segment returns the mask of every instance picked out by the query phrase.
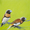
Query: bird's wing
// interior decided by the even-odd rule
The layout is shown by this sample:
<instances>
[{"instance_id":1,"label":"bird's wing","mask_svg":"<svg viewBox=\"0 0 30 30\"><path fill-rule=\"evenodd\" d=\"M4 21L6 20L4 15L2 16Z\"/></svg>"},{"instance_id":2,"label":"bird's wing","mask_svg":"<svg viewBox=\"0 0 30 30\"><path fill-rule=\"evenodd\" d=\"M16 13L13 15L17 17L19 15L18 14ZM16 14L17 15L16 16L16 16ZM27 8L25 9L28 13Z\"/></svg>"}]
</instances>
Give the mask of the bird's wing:
<instances>
[{"instance_id":1,"label":"bird's wing","mask_svg":"<svg viewBox=\"0 0 30 30\"><path fill-rule=\"evenodd\" d=\"M21 21L20 19L16 19L16 20L12 22L12 24L17 23Z\"/></svg>"},{"instance_id":2,"label":"bird's wing","mask_svg":"<svg viewBox=\"0 0 30 30\"><path fill-rule=\"evenodd\" d=\"M4 15L1 21L2 21L5 15L4 13Z\"/></svg>"}]
</instances>

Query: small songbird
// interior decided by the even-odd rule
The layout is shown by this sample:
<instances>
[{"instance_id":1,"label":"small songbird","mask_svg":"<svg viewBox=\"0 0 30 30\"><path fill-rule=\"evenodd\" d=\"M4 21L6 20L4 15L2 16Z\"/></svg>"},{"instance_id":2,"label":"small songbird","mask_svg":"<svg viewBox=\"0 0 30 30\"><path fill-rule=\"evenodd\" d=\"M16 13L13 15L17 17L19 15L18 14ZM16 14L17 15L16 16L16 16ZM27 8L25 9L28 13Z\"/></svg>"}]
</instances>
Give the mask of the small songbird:
<instances>
[{"instance_id":1,"label":"small songbird","mask_svg":"<svg viewBox=\"0 0 30 30\"><path fill-rule=\"evenodd\" d=\"M26 18L24 17L17 19L14 21L12 23L9 27L8 29L12 27L13 26L15 26L16 27L24 22Z\"/></svg>"},{"instance_id":2,"label":"small songbird","mask_svg":"<svg viewBox=\"0 0 30 30\"><path fill-rule=\"evenodd\" d=\"M10 14L12 11L11 10L7 10L2 19L2 23L1 26L7 22L10 18L11 17Z\"/></svg>"}]
</instances>

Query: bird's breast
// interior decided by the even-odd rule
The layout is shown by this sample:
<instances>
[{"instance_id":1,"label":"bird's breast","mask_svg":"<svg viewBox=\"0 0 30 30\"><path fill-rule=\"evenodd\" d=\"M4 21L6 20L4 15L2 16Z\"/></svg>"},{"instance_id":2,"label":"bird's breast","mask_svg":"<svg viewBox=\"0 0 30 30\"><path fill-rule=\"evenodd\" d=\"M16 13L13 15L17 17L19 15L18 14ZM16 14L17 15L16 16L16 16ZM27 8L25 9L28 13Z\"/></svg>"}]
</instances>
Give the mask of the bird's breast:
<instances>
[{"instance_id":1,"label":"bird's breast","mask_svg":"<svg viewBox=\"0 0 30 30\"><path fill-rule=\"evenodd\" d=\"M18 26L20 23L21 22L17 23L14 23L14 26Z\"/></svg>"},{"instance_id":2,"label":"bird's breast","mask_svg":"<svg viewBox=\"0 0 30 30\"><path fill-rule=\"evenodd\" d=\"M1 23L6 22L11 18L8 18L4 17L2 21L3 22Z\"/></svg>"},{"instance_id":3,"label":"bird's breast","mask_svg":"<svg viewBox=\"0 0 30 30\"><path fill-rule=\"evenodd\" d=\"M5 16L7 17L11 17L9 16L11 15L6 13Z\"/></svg>"}]
</instances>

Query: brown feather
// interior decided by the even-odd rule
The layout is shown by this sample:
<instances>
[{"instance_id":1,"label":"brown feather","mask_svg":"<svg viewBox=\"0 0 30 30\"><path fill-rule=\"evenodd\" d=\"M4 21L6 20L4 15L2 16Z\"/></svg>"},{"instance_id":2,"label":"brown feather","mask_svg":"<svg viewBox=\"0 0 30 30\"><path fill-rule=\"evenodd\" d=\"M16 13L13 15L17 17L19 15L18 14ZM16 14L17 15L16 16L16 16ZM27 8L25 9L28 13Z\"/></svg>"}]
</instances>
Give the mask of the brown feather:
<instances>
[{"instance_id":1,"label":"brown feather","mask_svg":"<svg viewBox=\"0 0 30 30\"><path fill-rule=\"evenodd\" d=\"M6 13L3 17L1 21L2 21L5 16L7 17L11 17L9 16L11 15Z\"/></svg>"},{"instance_id":2,"label":"brown feather","mask_svg":"<svg viewBox=\"0 0 30 30\"><path fill-rule=\"evenodd\" d=\"M7 17L11 17L9 16L11 15L6 13L5 16Z\"/></svg>"},{"instance_id":3,"label":"brown feather","mask_svg":"<svg viewBox=\"0 0 30 30\"><path fill-rule=\"evenodd\" d=\"M22 24L23 22L24 21L19 22Z\"/></svg>"},{"instance_id":4,"label":"brown feather","mask_svg":"<svg viewBox=\"0 0 30 30\"><path fill-rule=\"evenodd\" d=\"M21 21L20 19L16 19L16 20L12 22L12 24L17 23Z\"/></svg>"}]
</instances>

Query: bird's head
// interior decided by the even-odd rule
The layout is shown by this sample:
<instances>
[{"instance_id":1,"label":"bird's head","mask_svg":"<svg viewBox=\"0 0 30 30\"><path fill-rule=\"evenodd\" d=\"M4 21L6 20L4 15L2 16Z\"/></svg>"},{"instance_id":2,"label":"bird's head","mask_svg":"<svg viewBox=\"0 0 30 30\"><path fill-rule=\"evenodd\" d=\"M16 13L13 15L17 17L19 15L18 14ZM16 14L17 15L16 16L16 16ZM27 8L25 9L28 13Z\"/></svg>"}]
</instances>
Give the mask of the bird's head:
<instances>
[{"instance_id":1,"label":"bird's head","mask_svg":"<svg viewBox=\"0 0 30 30\"><path fill-rule=\"evenodd\" d=\"M6 13L10 14L12 11L11 10L7 10Z\"/></svg>"},{"instance_id":2,"label":"bird's head","mask_svg":"<svg viewBox=\"0 0 30 30\"><path fill-rule=\"evenodd\" d=\"M26 19L27 18L23 17L20 19L24 22Z\"/></svg>"}]
</instances>

